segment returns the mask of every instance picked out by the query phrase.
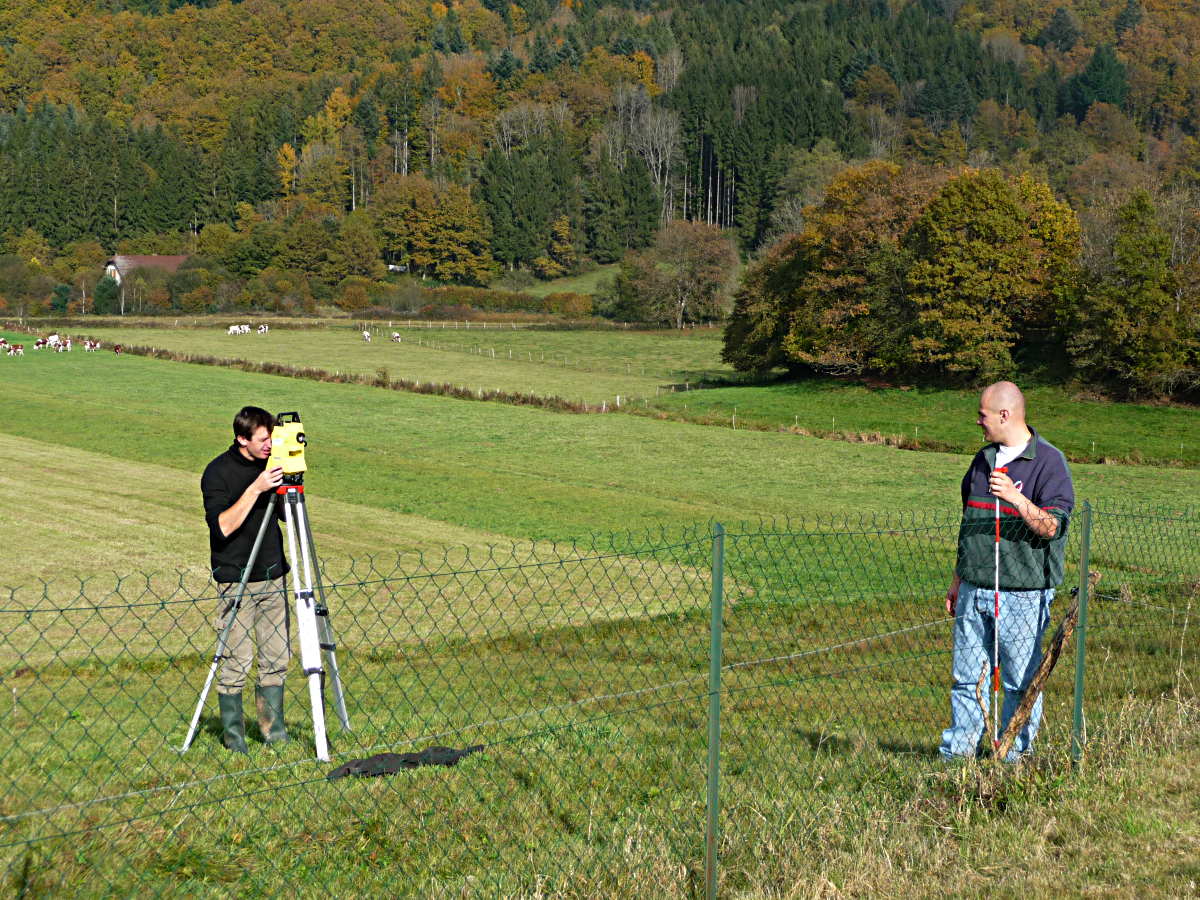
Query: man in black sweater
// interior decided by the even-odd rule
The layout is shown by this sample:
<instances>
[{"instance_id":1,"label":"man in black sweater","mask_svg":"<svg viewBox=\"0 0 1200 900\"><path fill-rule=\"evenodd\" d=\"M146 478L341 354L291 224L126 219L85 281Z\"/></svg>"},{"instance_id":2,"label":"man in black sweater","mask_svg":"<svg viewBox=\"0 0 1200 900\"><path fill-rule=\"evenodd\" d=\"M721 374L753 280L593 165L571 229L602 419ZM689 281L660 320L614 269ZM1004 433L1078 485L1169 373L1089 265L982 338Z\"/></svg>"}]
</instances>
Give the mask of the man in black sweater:
<instances>
[{"instance_id":1,"label":"man in black sweater","mask_svg":"<svg viewBox=\"0 0 1200 900\"><path fill-rule=\"evenodd\" d=\"M251 631L258 648L258 682L255 689L258 724L265 743L274 744L288 741L283 715L283 684L290 656L286 577L289 567L283 555L282 538L278 524L269 522L232 627L218 676L217 693L225 747L236 752L247 752L243 715L242 693L253 658ZM246 405L233 420L234 444L208 464L200 481L210 542L212 574L221 594L215 626L219 634L234 613L233 606L238 587L272 495L283 479L282 467L267 468L275 417L262 408ZM282 505L276 504L276 515L282 518Z\"/></svg>"}]
</instances>

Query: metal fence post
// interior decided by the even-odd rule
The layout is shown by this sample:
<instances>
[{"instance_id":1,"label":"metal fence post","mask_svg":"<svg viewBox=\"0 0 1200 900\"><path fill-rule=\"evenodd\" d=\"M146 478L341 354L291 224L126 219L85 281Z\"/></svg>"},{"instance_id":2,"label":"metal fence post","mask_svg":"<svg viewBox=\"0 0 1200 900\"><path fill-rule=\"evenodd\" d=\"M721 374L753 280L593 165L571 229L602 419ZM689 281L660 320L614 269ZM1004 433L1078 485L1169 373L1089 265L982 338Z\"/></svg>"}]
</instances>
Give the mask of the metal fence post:
<instances>
[{"instance_id":1,"label":"metal fence post","mask_svg":"<svg viewBox=\"0 0 1200 900\"><path fill-rule=\"evenodd\" d=\"M723 613L724 527L719 523L713 523L712 578L710 613L709 729L708 741L707 818L705 853L705 895L708 900L715 900L717 893L717 847L719 835L719 804L718 800L720 743L720 702L722 659Z\"/></svg>"},{"instance_id":2,"label":"metal fence post","mask_svg":"<svg viewBox=\"0 0 1200 900\"><path fill-rule=\"evenodd\" d=\"M1079 609L1076 630L1076 654L1073 727L1072 732L1072 761L1077 765L1080 760L1083 749L1084 715L1083 709L1085 665L1085 645L1089 589L1090 546L1092 522L1092 507L1085 499L1082 509L1081 559L1079 577Z\"/></svg>"}]
</instances>

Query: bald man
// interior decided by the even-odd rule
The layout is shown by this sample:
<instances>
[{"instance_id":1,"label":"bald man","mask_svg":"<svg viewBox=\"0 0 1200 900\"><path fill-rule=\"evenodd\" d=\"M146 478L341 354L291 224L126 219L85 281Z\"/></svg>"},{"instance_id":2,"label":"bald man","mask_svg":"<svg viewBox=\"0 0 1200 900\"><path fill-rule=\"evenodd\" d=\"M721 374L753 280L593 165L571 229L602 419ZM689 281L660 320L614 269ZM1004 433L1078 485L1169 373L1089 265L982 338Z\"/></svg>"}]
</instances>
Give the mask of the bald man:
<instances>
[{"instance_id":1,"label":"bald man","mask_svg":"<svg viewBox=\"0 0 1200 900\"><path fill-rule=\"evenodd\" d=\"M1068 520L1075 503L1072 479L1063 454L1026 423L1025 397L1014 383L1005 381L989 385L981 395L977 422L987 443L975 456L961 484L963 510L959 533L957 566L945 599L947 612L954 617L951 705L951 726L943 732L940 754L949 759L977 756L986 724L985 708L991 700L991 675L997 620L995 613L995 512L999 499L1001 524L999 579L1000 592L999 655L1004 695L1000 728L1001 734L1018 706L1042 656L1041 646L1055 589L1061 583ZM1039 696L1029 721L1017 737L1008 758L1012 762L1030 750L1040 724L1042 702Z\"/></svg>"}]
</instances>

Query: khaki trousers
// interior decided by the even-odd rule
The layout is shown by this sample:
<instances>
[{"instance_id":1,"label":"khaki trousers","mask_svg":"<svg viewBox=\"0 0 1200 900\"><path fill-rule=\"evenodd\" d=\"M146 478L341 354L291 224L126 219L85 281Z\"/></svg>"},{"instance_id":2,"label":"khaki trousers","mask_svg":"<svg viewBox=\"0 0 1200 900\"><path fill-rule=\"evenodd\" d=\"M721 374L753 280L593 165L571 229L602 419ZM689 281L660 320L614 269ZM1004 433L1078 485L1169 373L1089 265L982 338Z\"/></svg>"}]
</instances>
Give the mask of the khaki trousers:
<instances>
[{"instance_id":1,"label":"khaki trousers","mask_svg":"<svg viewBox=\"0 0 1200 900\"><path fill-rule=\"evenodd\" d=\"M283 577L268 581L248 582L235 620L230 630L223 660L218 673L218 693L239 695L245 686L253 658L252 630L258 653L258 685L265 687L282 685L290 658L289 621L286 581ZM233 612L229 607L237 593L238 583L220 585L220 597L215 626L219 636Z\"/></svg>"}]
</instances>

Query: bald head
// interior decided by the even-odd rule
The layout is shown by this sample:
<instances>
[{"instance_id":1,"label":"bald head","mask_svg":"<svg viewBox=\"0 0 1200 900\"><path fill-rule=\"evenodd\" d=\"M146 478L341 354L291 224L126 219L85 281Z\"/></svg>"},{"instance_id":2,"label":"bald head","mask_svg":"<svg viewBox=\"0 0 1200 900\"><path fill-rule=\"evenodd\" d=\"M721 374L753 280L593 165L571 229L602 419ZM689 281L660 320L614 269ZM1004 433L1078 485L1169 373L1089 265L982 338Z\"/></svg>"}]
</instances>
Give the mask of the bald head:
<instances>
[{"instance_id":1,"label":"bald head","mask_svg":"<svg viewBox=\"0 0 1200 900\"><path fill-rule=\"evenodd\" d=\"M981 402L997 410L1006 410L1015 418L1019 418L1023 425L1025 420L1025 400L1023 394L1016 384L1009 381L1000 381L989 386L983 391Z\"/></svg>"},{"instance_id":2,"label":"bald head","mask_svg":"<svg viewBox=\"0 0 1200 900\"><path fill-rule=\"evenodd\" d=\"M1021 444L1029 439L1030 433L1026 424L1026 410L1024 397L1020 389L1011 381L1000 381L989 386L981 393L978 423L983 430L984 438L988 441L1010 446Z\"/></svg>"}]
</instances>

